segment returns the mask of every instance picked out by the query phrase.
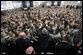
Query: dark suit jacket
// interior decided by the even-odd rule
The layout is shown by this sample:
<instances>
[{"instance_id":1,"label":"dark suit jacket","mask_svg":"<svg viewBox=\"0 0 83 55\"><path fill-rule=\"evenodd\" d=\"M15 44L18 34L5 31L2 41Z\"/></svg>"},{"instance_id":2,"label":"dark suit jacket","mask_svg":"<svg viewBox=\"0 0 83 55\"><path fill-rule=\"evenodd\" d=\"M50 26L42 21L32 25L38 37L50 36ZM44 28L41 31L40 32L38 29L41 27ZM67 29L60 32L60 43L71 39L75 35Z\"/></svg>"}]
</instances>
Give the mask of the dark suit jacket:
<instances>
[{"instance_id":1,"label":"dark suit jacket","mask_svg":"<svg viewBox=\"0 0 83 55\"><path fill-rule=\"evenodd\" d=\"M19 38L15 41L16 43L17 54L25 54L25 50L30 46L32 46L32 43L27 39L23 39Z\"/></svg>"},{"instance_id":2,"label":"dark suit jacket","mask_svg":"<svg viewBox=\"0 0 83 55\"><path fill-rule=\"evenodd\" d=\"M82 32L76 32L74 35L74 37L73 41L75 45L78 44L80 44L81 46L82 42Z\"/></svg>"},{"instance_id":3,"label":"dark suit jacket","mask_svg":"<svg viewBox=\"0 0 83 55\"><path fill-rule=\"evenodd\" d=\"M68 54L70 51L72 46L71 43L67 42L60 42L56 45L55 52L56 50L56 54Z\"/></svg>"},{"instance_id":4,"label":"dark suit jacket","mask_svg":"<svg viewBox=\"0 0 83 55\"><path fill-rule=\"evenodd\" d=\"M37 43L37 47L39 50L40 51L45 51L47 48L49 44L48 37L49 39L49 30L47 34L43 35L41 32L42 28L37 30L37 35L39 38ZM45 28L48 30L46 26Z\"/></svg>"}]
</instances>

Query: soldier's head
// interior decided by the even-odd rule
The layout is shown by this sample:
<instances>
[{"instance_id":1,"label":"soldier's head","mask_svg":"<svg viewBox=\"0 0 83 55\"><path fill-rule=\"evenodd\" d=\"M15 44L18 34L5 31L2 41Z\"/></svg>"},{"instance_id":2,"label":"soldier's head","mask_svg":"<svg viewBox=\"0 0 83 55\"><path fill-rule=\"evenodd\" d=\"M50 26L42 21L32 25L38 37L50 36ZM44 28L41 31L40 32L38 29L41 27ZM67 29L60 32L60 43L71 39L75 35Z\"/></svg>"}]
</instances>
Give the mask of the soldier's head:
<instances>
[{"instance_id":1,"label":"soldier's head","mask_svg":"<svg viewBox=\"0 0 83 55\"><path fill-rule=\"evenodd\" d=\"M26 33L24 34L29 34L30 32L29 28L28 30L27 28L24 32Z\"/></svg>"},{"instance_id":2,"label":"soldier's head","mask_svg":"<svg viewBox=\"0 0 83 55\"><path fill-rule=\"evenodd\" d=\"M32 23L32 20L28 21L31 23Z\"/></svg>"},{"instance_id":3,"label":"soldier's head","mask_svg":"<svg viewBox=\"0 0 83 55\"><path fill-rule=\"evenodd\" d=\"M55 32L57 35L59 31L58 30L57 28L55 31Z\"/></svg>"},{"instance_id":4,"label":"soldier's head","mask_svg":"<svg viewBox=\"0 0 83 55\"><path fill-rule=\"evenodd\" d=\"M17 30L15 34L16 36L17 37L18 37L20 32L18 31Z\"/></svg>"},{"instance_id":5,"label":"soldier's head","mask_svg":"<svg viewBox=\"0 0 83 55\"><path fill-rule=\"evenodd\" d=\"M10 38L11 37L13 36L13 32L11 30L9 33Z\"/></svg>"},{"instance_id":6,"label":"soldier's head","mask_svg":"<svg viewBox=\"0 0 83 55\"><path fill-rule=\"evenodd\" d=\"M6 22L5 24L4 22L3 27L7 28L8 26Z\"/></svg>"},{"instance_id":7,"label":"soldier's head","mask_svg":"<svg viewBox=\"0 0 83 55\"><path fill-rule=\"evenodd\" d=\"M65 29L67 32L69 29L69 25L67 25Z\"/></svg>"},{"instance_id":8,"label":"soldier's head","mask_svg":"<svg viewBox=\"0 0 83 55\"><path fill-rule=\"evenodd\" d=\"M80 32L82 32L82 25L80 25Z\"/></svg>"},{"instance_id":9,"label":"soldier's head","mask_svg":"<svg viewBox=\"0 0 83 55\"><path fill-rule=\"evenodd\" d=\"M1 32L1 37L3 37L3 32Z\"/></svg>"},{"instance_id":10,"label":"soldier's head","mask_svg":"<svg viewBox=\"0 0 83 55\"><path fill-rule=\"evenodd\" d=\"M51 21L50 26L53 27L54 25L53 21L52 23Z\"/></svg>"},{"instance_id":11,"label":"soldier's head","mask_svg":"<svg viewBox=\"0 0 83 55\"><path fill-rule=\"evenodd\" d=\"M65 35L62 35L62 41L68 41L68 39L67 34L63 34Z\"/></svg>"}]
</instances>

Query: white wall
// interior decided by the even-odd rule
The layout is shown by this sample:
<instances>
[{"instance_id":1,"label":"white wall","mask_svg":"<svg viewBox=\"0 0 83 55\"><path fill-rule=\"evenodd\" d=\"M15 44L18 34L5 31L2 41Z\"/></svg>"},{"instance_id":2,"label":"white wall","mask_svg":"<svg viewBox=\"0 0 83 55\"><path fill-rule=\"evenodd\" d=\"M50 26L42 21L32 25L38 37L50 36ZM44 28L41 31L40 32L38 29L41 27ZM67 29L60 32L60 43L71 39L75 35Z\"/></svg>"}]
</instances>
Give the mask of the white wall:
<instances>
[{"instance_id":1,"label":"white wall","mask_svg":"<svg viewBox=\"0 0 83 55\"><path fill-rule=\"evenodd\" d=\"M22 7L22 1L12 1L13 3L14 8L18 8Z\"/></svg>"},{"instance_id":2,"label":"white wall","mask_svg":"<svg viewBox=\"0 0 83 55\"><path fill-rule=\"evenodd\" d=\"M65 6L69 5L78 6L76 5L81 6L82 6L82 0L79 4L78 1L61 1L61 7L64 7L65 4Z\"/></svg>"},{"instance_id":3,"label":"white wall","mask_svg":"<svg viewBox=\"0 0 83 55\"><path fill-rule=\"evenodd\" d=\"M13 1L1 1L1 10L5 10L14 9L12 2Z\"/></svg>"},{"instance_id":4,"label":"white wall","mask_svg":"<svg viewBox=\"0 0 83 55\"><path fill-rule=\"evenodd\" d=\"M20 1L1 1L1 10L7 10L11 9L18 8L22 7L22 2Z\"/></svg>"},{"instance_id":5,"label":"white wall","mask_svg":"<svg viewBox=\"0 0 83 55\"><path fill-rule=\"evenodd\" d=\"M41 4L42 4L46 1L33 1L33 7L39 7L40 5Z\"/></svg>"}]
</instances>

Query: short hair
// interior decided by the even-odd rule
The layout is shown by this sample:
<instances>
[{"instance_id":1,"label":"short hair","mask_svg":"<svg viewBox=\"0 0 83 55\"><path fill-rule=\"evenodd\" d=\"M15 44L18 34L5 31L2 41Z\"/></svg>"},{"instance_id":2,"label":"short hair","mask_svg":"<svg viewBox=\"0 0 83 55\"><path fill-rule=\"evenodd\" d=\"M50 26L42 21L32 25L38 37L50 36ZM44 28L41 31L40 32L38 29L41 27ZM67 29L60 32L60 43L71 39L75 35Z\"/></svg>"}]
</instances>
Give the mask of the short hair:
<instances>
[{"instance_id":1,"label":"short hair","mask_svg":"<svg viewBox=\"0 0 83 55\"><path fill-rule=\"evenodd\" d=\"M48 32L46 28L43 28L41 32L43 33L41 34L47 34Z\"/></svg>"},{"instance_id":2,"label":"short hair","mask_svg":"<svg viewBox=\"0 0 83 55\"><path fill-rule=\"evenodd\" d=\"M65 34L63 35L62 36L62 40L64 40L68 41L68 36L69 35Z\"/></svg>"},{"instance_id":3,"label":"short hair","mask_svg":"<svg viewBox=\"0 0 83 55\"><path fill-rule=\"evenodd\" d=\"M75 25L72 27L75 29L78 27Z\"/></svg>"},{"instance_id":4,"label":"short hair","mask_svg":"<svg viewBox=\"0 0 83 55\"><path fill-rule=\"evenodd\" d=\"M58 29L55 30L56 34L58 34Z\"/></svg>"}]
</instances>

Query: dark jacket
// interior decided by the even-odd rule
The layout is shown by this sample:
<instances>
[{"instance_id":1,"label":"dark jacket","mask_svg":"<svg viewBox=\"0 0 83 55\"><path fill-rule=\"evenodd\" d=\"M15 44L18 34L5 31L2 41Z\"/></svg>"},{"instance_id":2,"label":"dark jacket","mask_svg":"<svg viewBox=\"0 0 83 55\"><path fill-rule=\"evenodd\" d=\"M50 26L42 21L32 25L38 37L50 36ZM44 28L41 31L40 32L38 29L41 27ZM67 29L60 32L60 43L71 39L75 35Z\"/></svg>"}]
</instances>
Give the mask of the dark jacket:
<instances>
[{"instance_id":1,"label":"dark jacket","mask_svg":"<svg viewBox=\"0 0 83 55\"><path fill-rule=\"evenodd\" d=\"M41 30L44 28L39 28L37 31L37 35L39 38L37 44L37 48L38 46L39 51L46 51L48 47L49 43L48 39L49 37L49 30L48 33L44 35L44 34L41 33ZM46 26L45 28L48 30L48 28Z\"/></svg>"},{"instance_id":2,"label":"dark jacket","mask_svg":"<svg viewBox=\"0 0 83 55\"><path fill-rule=\"evenodd\" d=\"M28 38L24 39L19 38L15 41L16 43L17 54L25 54L26 49L30 46L32 46L32 43L27 39Z\"/></svg>"},{"instance_id":3,"label":"dark jacket","mask_svg":"<svg viewBox=\"0 0 83 55\"><path fill-rule=\"evenodd\" d=\"M56 49L56 54L69 54L70 51L72 46L71 43L67 42L59 42L56 46L55 51Z\"/></svg>"}]
</instances>

